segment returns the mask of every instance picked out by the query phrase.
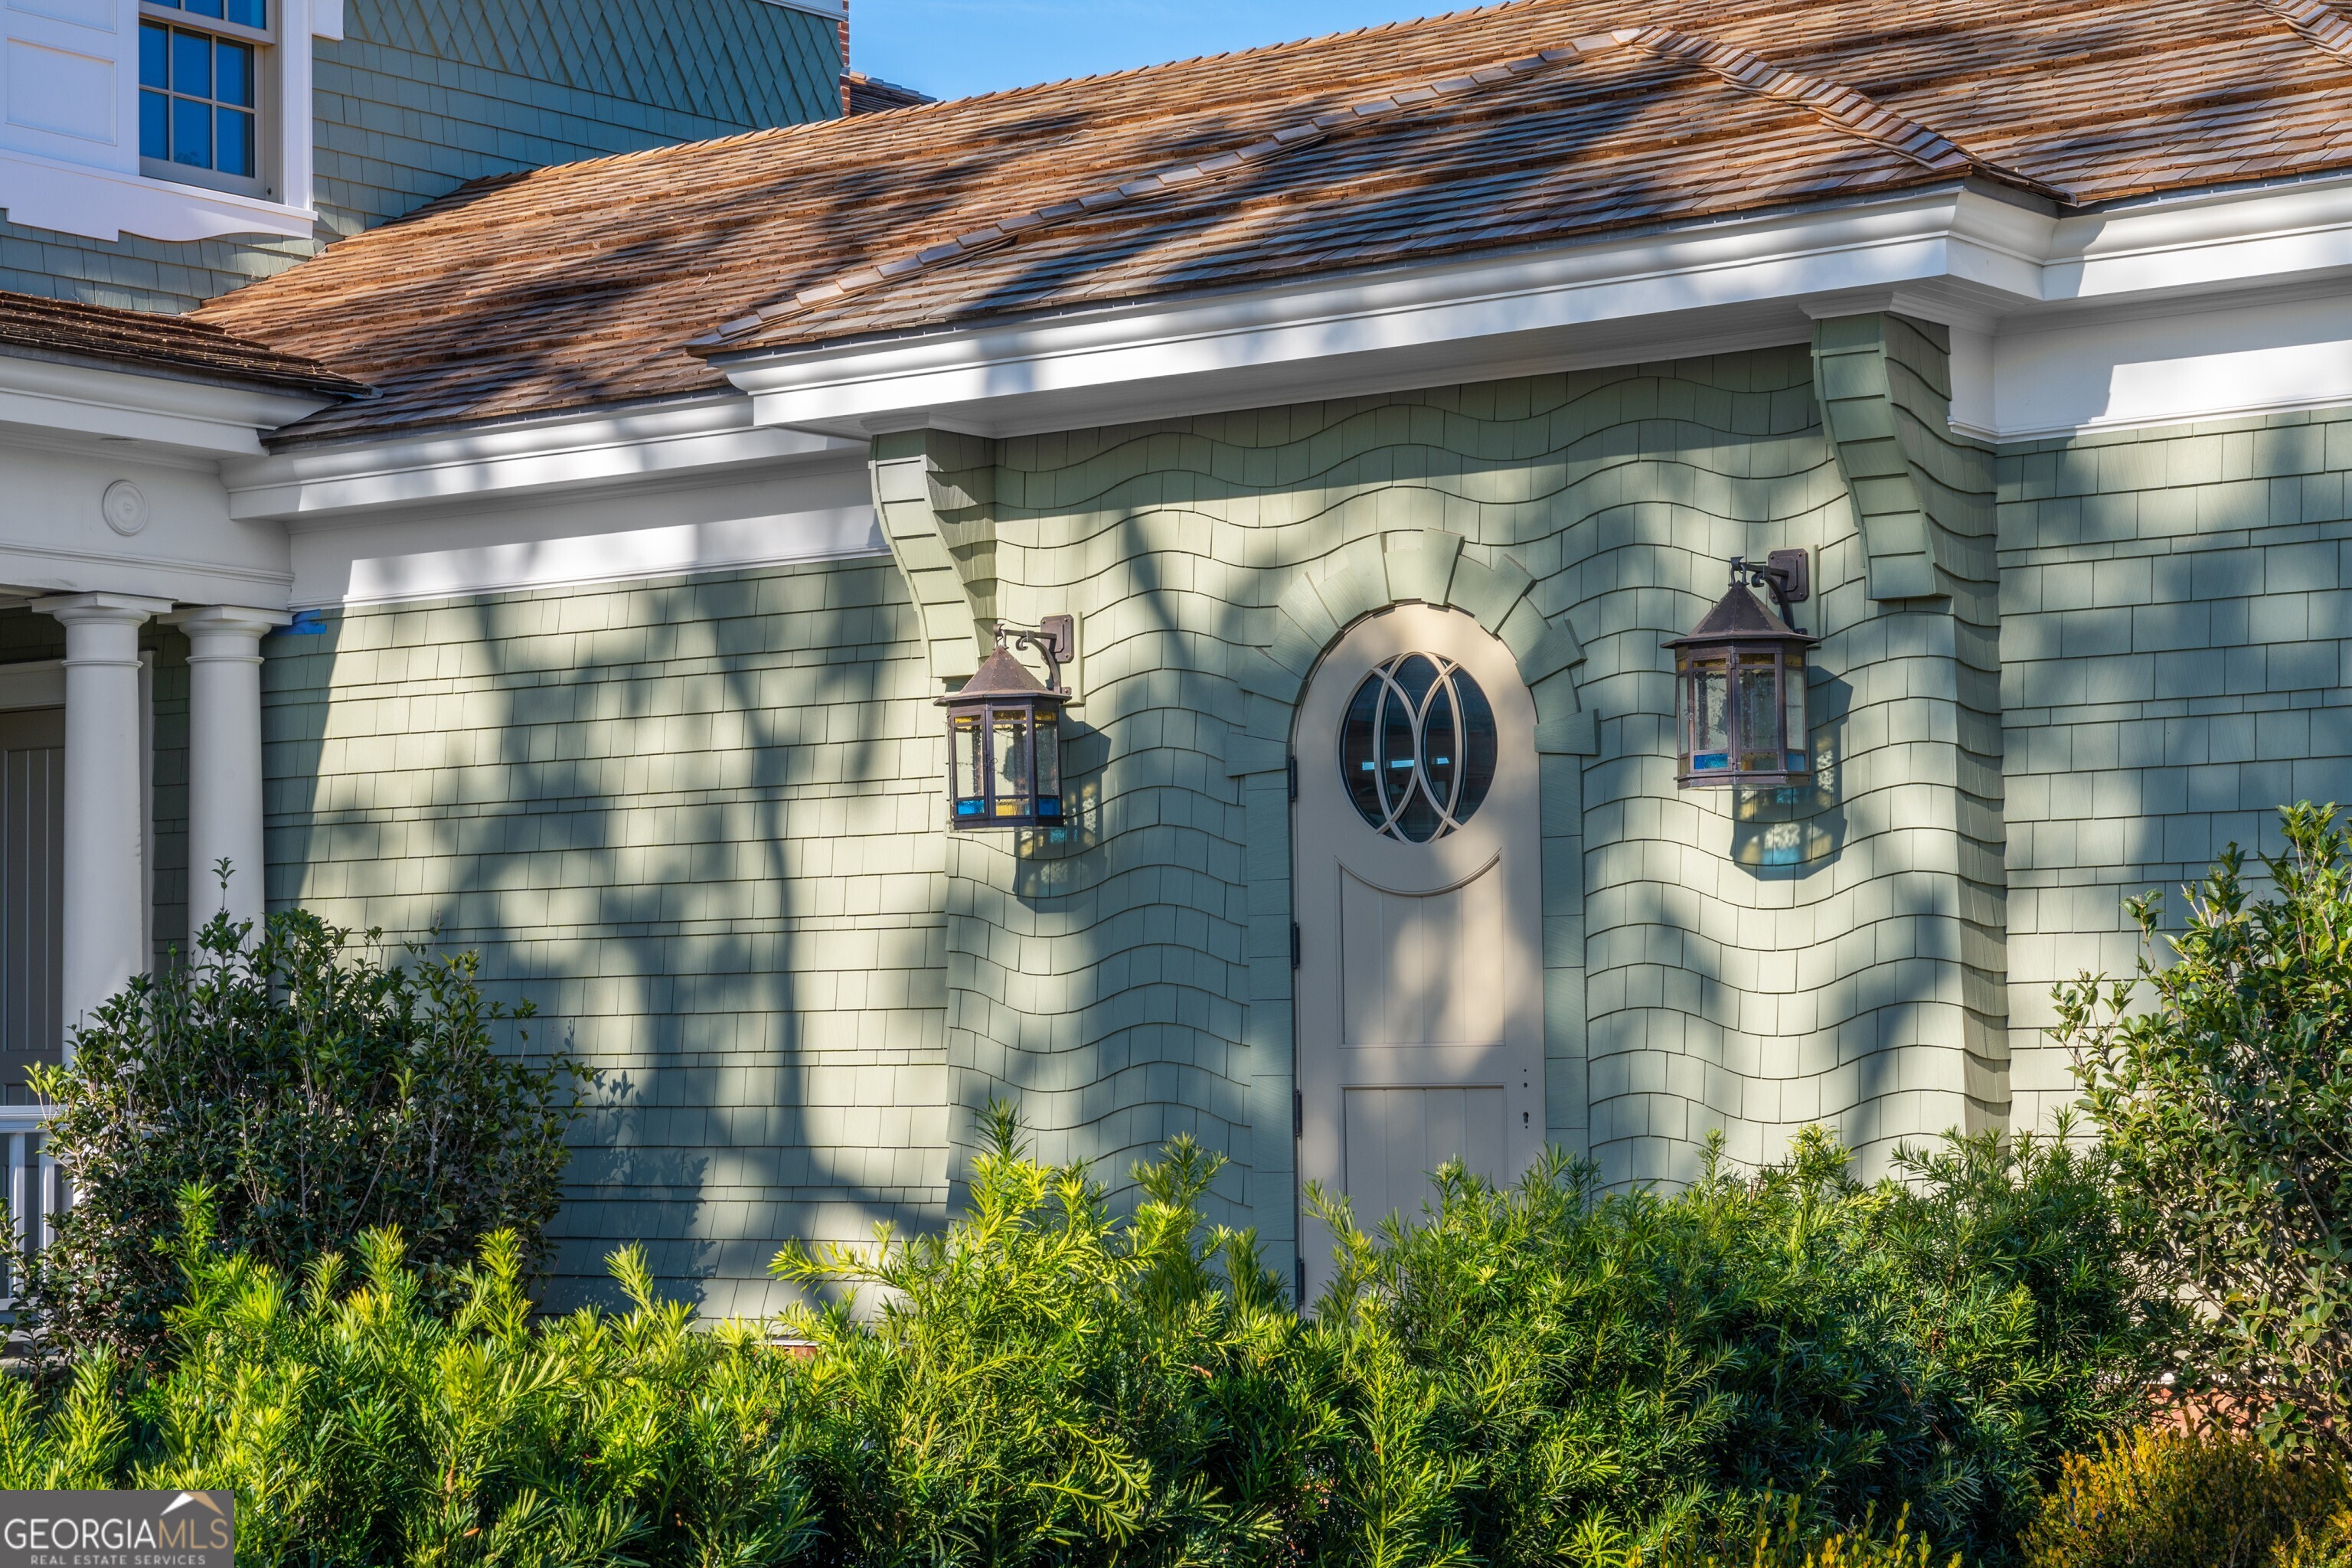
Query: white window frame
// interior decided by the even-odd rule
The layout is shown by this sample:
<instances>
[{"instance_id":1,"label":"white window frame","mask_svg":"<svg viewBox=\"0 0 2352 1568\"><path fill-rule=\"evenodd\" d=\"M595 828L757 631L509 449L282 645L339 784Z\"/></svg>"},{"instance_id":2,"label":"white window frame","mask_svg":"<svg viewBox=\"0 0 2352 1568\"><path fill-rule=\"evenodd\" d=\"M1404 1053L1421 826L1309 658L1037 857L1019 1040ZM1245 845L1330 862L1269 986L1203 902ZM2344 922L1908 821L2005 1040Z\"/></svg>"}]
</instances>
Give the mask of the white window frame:
<instances>
[{"instance_id":1,"label":"white window frame","mask_svg":"<svg viewBox=\"0 0 2352 1568\"><path fill-rule=\"evenodd\" d=\"M139 41L143 49L144 26L150 23L251 46L255 52L256 174L247 176L222 174L216 170L147 156L141 149L140 164L142 177L278 200L286 137L282 97L279 89L278 36L288 0L265 0L265 13L273 26L257 29L152 0L141 0ZM133 137L142 134L143 118L130 128ZM132 51L134 71L142 54Z\"/></svg>"},{"instance_id":2,"label":"white window frame","mask_svg":"<svg viewBox=\"0 0 2352 1568\"><path fill-rule=\"evenodd\" d=\"M58 9L75 11L89 25L73 27L36 18L51 30L71 33L70 45L85 55L110 55L117 86L114 143L26 135L0 124L0 213L16 224L110 242L129 235L172 243L229 237L310 237L314 235L312 39L343 36L343 0L272 0L271 40L257 62L263 102L257 163L263 174L256 189L221 188L185 177L206 173L167 163L145 163L140 156L138 30L142 16L226 34L235 30L212 19L147 7L141 0L61 0Z\"/></svg>"}]
</instances>

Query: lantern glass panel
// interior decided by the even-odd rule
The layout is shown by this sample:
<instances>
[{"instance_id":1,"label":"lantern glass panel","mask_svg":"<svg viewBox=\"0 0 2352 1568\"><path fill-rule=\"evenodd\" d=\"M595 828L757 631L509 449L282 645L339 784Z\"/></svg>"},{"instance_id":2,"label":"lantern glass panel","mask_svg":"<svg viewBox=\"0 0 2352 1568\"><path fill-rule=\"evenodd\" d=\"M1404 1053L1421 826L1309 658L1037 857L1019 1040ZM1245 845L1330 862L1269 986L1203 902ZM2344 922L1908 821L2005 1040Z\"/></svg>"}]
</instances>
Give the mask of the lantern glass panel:
<instances>
[{"instance_id":1,"label":"lantern glass panel","mask_svg":"<svg viewBox=\"0 0 2352 1568\"><path fill-rule=\"evenodd\" d=\"M1781 701L1779 685L1779 658L1776 651L1743 651L1738 655L1736 689L1738 767L1744 773L1779 773L1784 764L1779 731Z\"/></svg>"},{"instance_id":2,"label":"lantern glass panel","mask_svg":"<svg viewBox=\"0 0 2352 1568\"><path fill-rule=\"evenodd\" d=\"M999 709L990 710L990 750L992 765L993 812L997 817L1030 816L1029 714L1023 709Z\"/></svg>"},{"instance_id":3,"label":"lantern glass panel","mask_svg":"<svg viewBox=\"0 0 2352 1568\"><path fill-rule=\"evenodd\" d=\"M957 714L950 721L950 770L952 816L958 820L980 818L986 815L986 766L982 740L983 734L981 716L975 713Z\"/></svg>"},{"instance_id":4,"label":"lantern glass panel","mask_svg":"<svg viewBox=\"0 0 2352 1568\"><path fill-rule=\"evenodd\" d=\"M1784 702L1783 707L1789 772L1795 773L1809 773L1811 764L1808 714L1806 705L1806 667L1801 654L1784 655Z\"/></svg>"},{"instance_id":5,"label":"lantern glass panel","mask_svg":"<svg viewBox=\"0 0 2352 1568\"><path fill-rule=\"evenodd\" d=\"M1720 658L1692 658L1686 685L1686 700L1689 703L1690 771L1696 773L1724 771L1731 766L1729 689L1725 665Z\"/></svg>"},{"instance_id":6,"label":"lantern glass panel","mask_svg":"<svg viewBox=\"0 0 2352 1568\"><path fill-rule=\"evenodd\" d=\"M1059 773L1060 743L1058 734L1058 716L1051 711L1039 711L1034 718L1035 812L1039 817L1058 817L1064 816Z\"/></svg>"}]
</instances>

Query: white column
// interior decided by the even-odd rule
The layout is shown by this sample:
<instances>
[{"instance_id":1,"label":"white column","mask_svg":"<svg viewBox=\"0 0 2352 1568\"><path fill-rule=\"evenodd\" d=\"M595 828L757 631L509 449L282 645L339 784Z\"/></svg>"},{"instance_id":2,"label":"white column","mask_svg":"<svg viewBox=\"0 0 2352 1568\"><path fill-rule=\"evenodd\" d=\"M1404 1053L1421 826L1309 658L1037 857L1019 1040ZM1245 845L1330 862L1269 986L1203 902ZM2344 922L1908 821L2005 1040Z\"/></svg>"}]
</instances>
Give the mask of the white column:
<instances>
[{"instance_id":1,"label":"white column","mask_svg":"<svg viewBox=\"0 0 2352 1568\"><path fill-rule=\"evenodd\" d=\"M188 889L190 938L225 907L233 921L259 922L265 911L265 851L259 638L291 617L283 613L234 606L207 606L168 616L190 639ZM225 890L216 869L225 858L232 870Z\"/></svg>"},{"instance_id":2,"label":"white column","mask_svg":"<svg viewBox=\"0 0 2352 1568\"><path fill-rule=\"evenodd\" d=\"M40 598L33 606L66 625L66 779L62 1014L68 1039L86 1016L149 963L144 948L146 890L142 881L144 837L138 637L140 626L170 602L95 593Z\"/></svg>"}]
</instances>

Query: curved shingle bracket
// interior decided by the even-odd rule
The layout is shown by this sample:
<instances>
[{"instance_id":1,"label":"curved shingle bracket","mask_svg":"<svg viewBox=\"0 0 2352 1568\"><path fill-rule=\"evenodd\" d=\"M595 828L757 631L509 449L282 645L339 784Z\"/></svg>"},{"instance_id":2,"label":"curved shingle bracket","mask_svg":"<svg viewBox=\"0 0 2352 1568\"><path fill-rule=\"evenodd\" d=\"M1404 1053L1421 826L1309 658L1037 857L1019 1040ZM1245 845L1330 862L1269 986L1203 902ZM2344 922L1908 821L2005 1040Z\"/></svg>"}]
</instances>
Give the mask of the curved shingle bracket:
<instances>
[{"instance_id":1,"label":"curved shingle bracket","mask_svg":"<svg viewBox=\"0 0 2352 1568\"><path fill-rule=\"evenodd\" d=\"M919 619L932 678L942 682L968 677L976 669L987 633L997 618L994 441L950 431L926 428L876 437L869 463L876 509L885 540L908 589Z\"/></svg>"},{"instance_id":2,"label":"curved shingle bracket","mask_svg":"<svg viewBox=\"0 0 2352 1568\"><path fill-rule=\"evenodd\" d=\"M1827 438L1853 502L1867 563L1867 593L1877 600L1942 599L1996 579L1994 484L1990 450L1952 435L1949 426L1948 332L1942 326L1883 312L1817 320L1812 348L1815 391Z\"/></svg>"},{"instance_id":3,"label":"curved shingle bracket","mask_svg":"<svg viewBox=\"0 0 2352 1568\"><path fill-rule=\"evenodd\" d=\"M1399 604L1422 603L1456 609L1469 615L1509 648L1537 703L1538 752L1590 755L1597 750L1592 713L1582 707L1572 671L1585 658L1584 648L1566 616L1546 616L1534 602L1532 578L1514 559L1498 554L1486 563L1465 552L1462 536L1434 530L1403 530L1357 541L1296 578L1276 602L1271 643L1245 657L1240 682L1245 690L1281 705L1283 735L1266 734L1267 722L1232 731L1225 771L1234 775L1281 769L1286 759L1288 710L1296 705L1307 678L1330 645L1355 621Z\"/></svg>"}]
</instances>

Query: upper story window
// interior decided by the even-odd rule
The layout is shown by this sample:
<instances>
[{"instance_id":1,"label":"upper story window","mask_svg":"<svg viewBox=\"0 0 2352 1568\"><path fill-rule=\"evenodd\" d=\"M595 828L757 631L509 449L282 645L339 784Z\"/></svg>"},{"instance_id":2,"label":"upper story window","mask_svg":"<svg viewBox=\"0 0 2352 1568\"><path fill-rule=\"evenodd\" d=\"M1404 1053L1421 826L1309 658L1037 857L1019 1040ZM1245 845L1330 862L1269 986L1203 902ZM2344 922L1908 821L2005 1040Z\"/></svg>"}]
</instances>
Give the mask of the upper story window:
<instances>
[{"instance_id":1,"label":"upper story window","mask_svg":"<svg viewBox=\"0 0 2352 1568\"><path fill-rule=\"evenodd\" d=\"M258 195L271 195L271 173L266 166L268 102L270 0L142 0L140 33L140 151L142 174L156 177Z\"/></svg>"}]
</instances>

